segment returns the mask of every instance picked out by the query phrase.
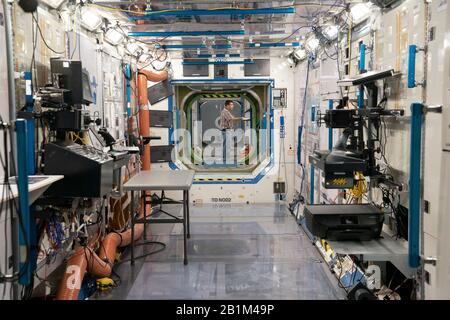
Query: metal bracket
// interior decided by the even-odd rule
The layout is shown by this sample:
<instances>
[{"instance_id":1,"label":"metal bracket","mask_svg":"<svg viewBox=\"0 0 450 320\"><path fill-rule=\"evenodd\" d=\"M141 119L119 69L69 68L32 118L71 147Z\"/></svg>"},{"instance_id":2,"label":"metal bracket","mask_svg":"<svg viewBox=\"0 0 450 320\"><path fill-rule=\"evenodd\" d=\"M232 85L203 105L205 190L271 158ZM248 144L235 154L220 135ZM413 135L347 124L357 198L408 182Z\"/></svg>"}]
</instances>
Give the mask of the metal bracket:
<instances>
[{"instance_id":1,"label":"metal bracket","mask_svg":"<svg viewBox=\"0 0 450 320\"><path fill-rule=\"evenodd\" d=\"M435 257L425 257L427 258L423 258L422 260L424 264L429 264L435 266L436 266L437 262L437 258Z\"/></svg>"},{"instance_id":2,"label":"metal bracket","mask_svg":"<svg viewBox=\"0 0 450 320\"><path fill-rule=\"evenodd\" d=\"M436 105L434 106L426 106L424 111L427 112L438 113L442 113L443 109L443 106L441 105Z\"/></svg>"},{"instance_id":3,"label":"metal bracket","mask_svg":"<svg viewBox=\"0 0 450 320\"><path fill-rule=\"evenodd\" d=\"M426 47L421 48L416 45L410 45L409 47L408 68L408 78L407 80L408 88L414 88L418 86L425 86L427 82L423 81L419 82L415 80L416 72L415 74L416 62L416 53L421 52L421 51L426 53L427 49Z\"/></svg>"}]
</instances>

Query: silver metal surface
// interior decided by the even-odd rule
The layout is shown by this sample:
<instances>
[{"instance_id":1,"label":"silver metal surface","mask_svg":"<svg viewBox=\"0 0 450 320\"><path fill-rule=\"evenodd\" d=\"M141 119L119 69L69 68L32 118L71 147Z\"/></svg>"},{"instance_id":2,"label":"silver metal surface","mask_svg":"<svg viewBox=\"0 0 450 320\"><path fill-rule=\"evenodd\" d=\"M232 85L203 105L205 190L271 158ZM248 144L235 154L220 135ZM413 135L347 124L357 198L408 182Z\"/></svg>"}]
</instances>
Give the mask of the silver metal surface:
<instances>
[{"instance_id":1,"label":"silver metal surface","mask_svg":"<svg viewBox=\"0 0 450 320\"><path fill-rule=\"evenodd\" d=\"M96 295L95 299L291 299L345 299L345 292L340 288L316 249L284 206L269 204L265 205L207 205L191 207L191 238L188 243L189 264L185 267L181 262L183 258L183 239L181 225L151 225L151 240L166 242L166 250L137 261L134 267L124 263L115 268L121 279L121 285L110 292ZM158 248L156 247L136 248L137 254L148 253Z\"/></svg>"},{"instance_id":2,"label":"silver metal surface","mask_svg":"<svg viewBox=\"0 0 450 320\"><path fill-rule=\"evenodd\" d=\"M408 251L407 242L401 239L397 240L385 233L382 233L382 238L369 241L327 241L335 253L346 255L362 255L365 261L391 261L405 276L410 277L416 272L408 266Z\"/></svg>"},{"instance_id":3,"label":"silver metal surface","mask_svg":"<svg viewBox=\"0 0 450 320\"><path fill-rule=\"evenodd\" d=\"M194 176L194 171L189 170L171 171L143 171L137 174L133 177L127 182L123 186L123 190L125 191L136 190L134 191L143 190L188 190L192 184Z\"/></svg>"}]
</instances>

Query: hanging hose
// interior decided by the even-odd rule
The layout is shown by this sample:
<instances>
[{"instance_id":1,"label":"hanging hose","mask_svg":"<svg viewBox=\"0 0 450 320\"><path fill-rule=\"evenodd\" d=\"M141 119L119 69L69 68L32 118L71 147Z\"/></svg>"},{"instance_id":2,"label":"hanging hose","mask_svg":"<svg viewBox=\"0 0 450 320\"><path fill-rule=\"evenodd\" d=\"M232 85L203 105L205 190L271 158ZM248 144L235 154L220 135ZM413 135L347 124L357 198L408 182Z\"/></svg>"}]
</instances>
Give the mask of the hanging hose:
<instances>
[{"instance_id":1,"label":"hanging hose","mask_svg":"<svg viewBox=\"0 0 450 320\"><path fill-rule=\"evenodd\" d=\"M150 81L155 82L159 82L167 79L168 75L168 71L157 72L153 72L142 69L138 71L138 93L139 115L139 135L142 137L146 137L150 136L150 123L148 101L147 82ZM143 145L142 166L142 170L150 170L150 144Z\"/></svg>"}]
</instances>

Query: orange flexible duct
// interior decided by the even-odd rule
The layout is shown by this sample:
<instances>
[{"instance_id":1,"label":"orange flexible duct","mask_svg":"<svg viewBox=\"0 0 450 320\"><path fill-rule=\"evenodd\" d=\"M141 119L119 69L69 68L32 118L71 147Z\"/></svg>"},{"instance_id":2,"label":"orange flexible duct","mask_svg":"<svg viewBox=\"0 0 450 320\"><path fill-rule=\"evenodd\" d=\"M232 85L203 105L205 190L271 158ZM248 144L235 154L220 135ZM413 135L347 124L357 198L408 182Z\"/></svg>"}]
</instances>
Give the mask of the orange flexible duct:
<instances>
[{"instance_id":1,"label":"orange flexible duct","mask_svg":"<svg viewBox=\"0 0 450 320\"><path fill-rule=\"evenodd\" d=\"M96 243L89 243L87 247L81 247L71 256L67 262L66 270L61 281L55 300L77 300L81 286L86 270L95 276L100 277L107 277L111 275L116 253L118 247L123 247L128 246L131 242L131 229L128 229L121 233L112 232L105 236L100 247L98 256L91 247ZM136 224L134 227L134 241L136 241L142 236L144 228L144 224ZM143 205L141 205L140 218L143 218ZM147 210L149 210L149 205L147 205Z\"/></svg>"},{"instance_id":2,"label":"orange flexible duct","mask_svg":"<svg viewBox=\"0 0 450 320\"><path fill-rule=\"evenodd\" d=\"M109 233L103 240L98 255L94 252L92 248L97 241L91 243L86 247L80 247L68 260L65 272L56 296L56 300L75 300L77 299L86 270L96 276L105 277L110 275L115 258L117 247L128 246L131 242L131 228L121 233ZM139 135L145 137L150 136L150 123L148 106L147 81L158 82L166 80L168 76L168 71L156 72L145 70L138 71L138 86L139 118ZM150 170L150 147L147 143L144 147L142 159L142 170ZM134 241L138 240L142 235L144 229L143 224L138 224L134 226ZM140 217L143 217L144 204L141 203Z\"/></svg>"},{"instance_id":3,"label":"orange flexible duct","mask_svg":"<svg viewBox=\"0 0 450 320\"><path fill-rule=\"evenodd\" d=\"M147 81L158 82L162 81L167 79L168 75L168 71L157 72L153 72L146 70L139 70L138 75L138 93L139 115L139 133L141 137L146 137L150 136L150 124L148 104ZM148 144L144 146L142 158L142 170L150 170L150 145Z\"/></svg>"}]
</instances>

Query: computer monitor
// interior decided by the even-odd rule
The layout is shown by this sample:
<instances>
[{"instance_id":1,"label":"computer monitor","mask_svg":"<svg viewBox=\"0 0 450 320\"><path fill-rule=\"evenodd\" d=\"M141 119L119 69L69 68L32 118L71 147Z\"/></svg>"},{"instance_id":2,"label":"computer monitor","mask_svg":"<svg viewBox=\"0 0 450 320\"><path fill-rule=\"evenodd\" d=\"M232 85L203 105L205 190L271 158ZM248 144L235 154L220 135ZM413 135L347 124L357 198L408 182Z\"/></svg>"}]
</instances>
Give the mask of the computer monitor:
<instances>
[{"instance_id":1,"label":"computer monitor","mask_svg":"<svg viewBox=\"0 0 450 320\"><path fill-rule=\"evenodd\" d=\"M79 105L83 104L82 72L81 61L70 60L66 59L56 58L51 58L50 62L51 66L51 70L53 83L56 87L63 89L69 90L70 94L68 95L66 103L70 105Z\"/></svg>"},{"instance_id":2,"label":"computer monitor","mask_svg":"<svg viewBox=\"0 0 450 320\"><path fill-rule=\"evenodd\" d=\"M244 76L270 76L270 60L268 59L254 59L253 61L254 63L244 65Z\"/></svg>"},{"instance_id":3,"label":"computer monitor","mask_svg":"<svg viewBox=\"0 0 450 320\"><path fill-rule=\"evenodd\" d=\"M160 145L156 146L150 146L150 159L151 163L169 162L173 161L172 156L172 151L174 147L174 145Z\"/></svg>"},{"instance_id":4,"label":"computer monitor","mask_svg":"<svg viewBox=\"0 0 450 320\"><path fill-rule=\"evenodd\" d=\"M200 64L184 64L183 67L183 76L186 77L205 77L209 76L209 65L207 64L209 60L207 59L187 59L187 58L182 61L189 63L192 62L196 62Z\"/></svg>"},{"instance_id":5,"label":"computer monitor","mask_svg":"<svg viewBox=\"0 0 450 320\"><path fill-rule=\"evenodd\" d=\"M168 97L173 95L173 90L172 85L171 85L169 80L164 80L148 88L148 96L150 104L155 104L160 101L167 98Z\"/></svg>"},{"instance_id":6,"label":"computer monitor","mask_svg":"<svg viewBox=\"0 0 450 320\"><path fill-rule=\"evenodd\" d=\"M67 96L67 104L79 107L83 104L88 104L94 102L90 85L89 74L87 71L82 69L81 61L57 58L51 58L50 61L53 85L59 88L68 90L71 92Z\"/></svg>"},{"instance_id":7,"label":"computer monitor","mask_svg":"<svg viewBox=\"0 0 450 320\"><path fill-rule=\"evenodd\" d=\"M83 98L84 104L89 105L90 103L94 103L94 100L92 92L90 83L90 79L89 74L87 70L83 70L82 75L83 96Z\"/></svg>"},{"instance_id":8,"label":"computer monitor","mask_svg":"<svg viewBox=\"0 0 450 320\"><path fill-rule=\"evenodd\" d=\"M150 115L150 127L156 127L171 128L173 125L173 113L169 111L155 110L151 110L149 111Z\"/></svg>"}]
</instances>

